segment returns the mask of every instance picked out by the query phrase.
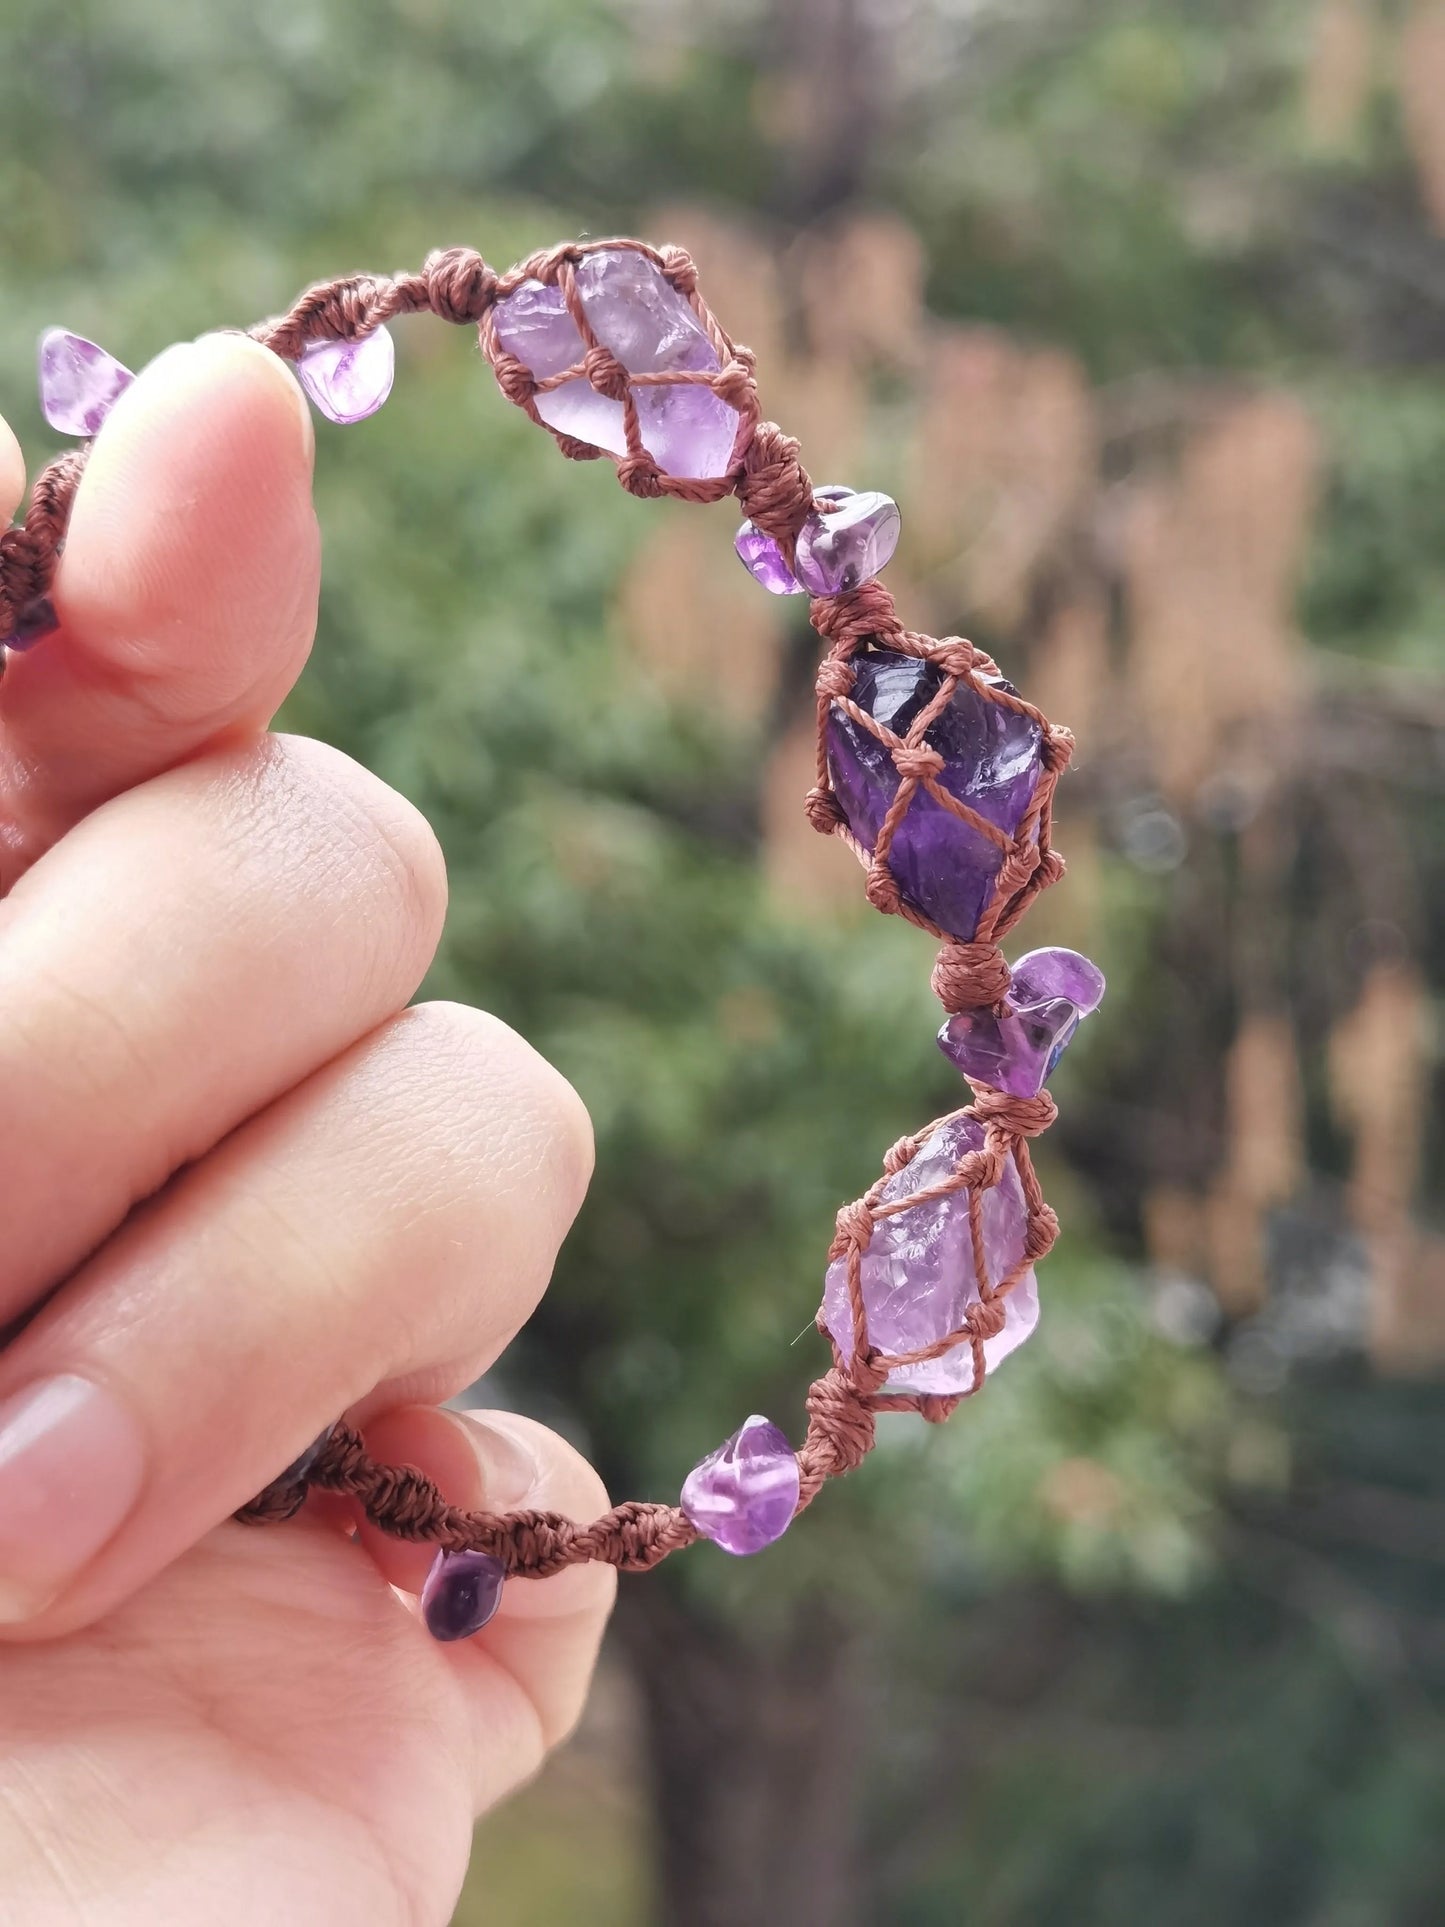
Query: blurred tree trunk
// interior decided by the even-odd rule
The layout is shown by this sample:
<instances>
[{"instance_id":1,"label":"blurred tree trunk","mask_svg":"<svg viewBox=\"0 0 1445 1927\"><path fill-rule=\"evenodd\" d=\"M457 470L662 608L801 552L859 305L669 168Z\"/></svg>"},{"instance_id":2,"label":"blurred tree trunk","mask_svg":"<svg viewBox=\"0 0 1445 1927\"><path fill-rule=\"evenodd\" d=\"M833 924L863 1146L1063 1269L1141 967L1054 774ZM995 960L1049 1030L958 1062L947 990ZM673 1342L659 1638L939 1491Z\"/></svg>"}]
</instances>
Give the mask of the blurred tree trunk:
<instances>
[{"instance_id":1,"label":"blurred tree trunk","mask_svg":"<svg viewBox=\"0 0 1445 1927\"><path fill-rule=\"evenodd\" d=\"M824 1613L800 1606L784 1636L760 1642L702 1618L667 1584L655 1580L626 1589L618 1624L637 1677L643 1704L658 1842L659 1919L668 1927L757 1927L774 1921L792 1927L851 1927L862 1918L855 1818L856 1770L863 1748L856 1732L859 1704L856 1643Z\"/></svg>"}]
</instances>

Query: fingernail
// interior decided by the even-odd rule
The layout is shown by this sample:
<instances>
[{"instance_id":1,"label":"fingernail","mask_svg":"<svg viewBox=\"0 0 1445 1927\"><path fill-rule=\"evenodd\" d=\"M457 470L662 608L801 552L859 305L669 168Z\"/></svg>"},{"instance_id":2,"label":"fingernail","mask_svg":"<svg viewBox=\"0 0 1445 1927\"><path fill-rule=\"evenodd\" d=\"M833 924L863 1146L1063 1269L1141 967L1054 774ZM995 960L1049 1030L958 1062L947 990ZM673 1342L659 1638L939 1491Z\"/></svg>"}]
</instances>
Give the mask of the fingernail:
<instances>
[{"instance_id":1,"label":"fingernail","mask_svg":"<svg viewBox=\"0 0 1445 1927\"><path fill-rule=\"evenodd\" d=\"M469 1439L476 1454L482 1479L483 1495L479 1509L502 1512L523 1507L530 1501L543 1476L543 1466L524 1438L490 1416L468 1411L458 1415L465 1423Z\"/></svg>"},{"instance_id":2,"label":"fingernail","mask_svg":"<svg viewBox=\"0 0 1445 1927\"><path fill-rule=\"evenodd\" d=\"M20 1623L37 1615L111 1539L136 1503L144 1477L145 1443L137 1420L108 1389L75 1374L43 1379L0 1403L0 1623Z\"/></svg>"}]
</instances>

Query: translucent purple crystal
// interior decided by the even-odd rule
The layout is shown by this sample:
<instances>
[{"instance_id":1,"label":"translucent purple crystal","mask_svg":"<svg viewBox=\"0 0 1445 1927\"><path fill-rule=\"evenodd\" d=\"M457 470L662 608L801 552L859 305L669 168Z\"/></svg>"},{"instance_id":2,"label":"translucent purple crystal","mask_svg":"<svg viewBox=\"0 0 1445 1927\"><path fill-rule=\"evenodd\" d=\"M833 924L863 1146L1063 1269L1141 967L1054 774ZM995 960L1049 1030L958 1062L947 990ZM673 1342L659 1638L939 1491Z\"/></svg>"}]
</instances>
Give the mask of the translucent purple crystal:
<instances>
[{"instance_id":1,"label":"translucent purple crystal","mask_svg":"<svg viewBox=\"0 0 1445 1927\"><path fill-rule=\"evenodd\" d=\"M785 559L780 545L749 519L740 525L735 538L736 552L756 581L773 594L802 594L806 592ZM840 502L855 493L846 487L832 485L815 489L813 498Z\"/></svg>"},{"instance_id":2,"label":"translucent purple crystal","mask_svg":"<svg viewBox=\"0 0 1445 1927\"><path fill-rule=\"evenodd\" d=\"M0 637L0 648L22 653L58 629L59 623L55 610L48 598L39 598L19 613L15 630L7 636Z\"/></svg>"},{"instance_id":3,"label":"translucent purple crystal","mask_svg":"<svg viewBox=\"0 0 1445 1927\"><path fill-rule=\"evenodd\" d=\"M847 593L876 576L886 565L896 550L901 528L901 516L896 503L884 493L867 491L849 495L827 514L810 516L798 535L794 570L803 588L812 595L827 596Z\"/></svg>"},{"instance_id":4,"label":"translucent purple crystal","mask_svg":"<svg viewBox=\"0 0 1445 1927\"><path fill-rule=\"evenodd\" d=\"M1041 768L1041 732L1038 723L960 681L943 713L932 722L924 740L945 758L939 785L1012 837L1031 801ZM933 799L920 784L893 838L887 862L906 900L956 939L971 942L1004 857L1000 848ZM888 747L834 703L826 730L830 777L836 798L854 835L870 851L901 780ZM901 738L940 689L944 671L929 661L877 648L855 658L852 700ZM993 686L1011 690L1000 678Z\"/></svg>"},{"instance_id":5,"label":"translucent purple crystal","mask_svg":"<svg viewBox=\"0 0 1445 1927\"><path fill-rule=\"evenodd\" d=\"M1104 993L1104 976L1090 960L1073 950L1050 948L1029 953L1015 964L1003 1014L988 1008L959 1012L948 1019L938 1033L939 1046L966 1077L1018 1096L1035 1096L1043 1087L1084 1017L1096 1009Z\"/></svg>"},{"instance_id":6,"label":"translucent purple crystal","mask_svg":"<svg viewBox=\"0 0 1445 1927\"><path fill-rule=\"evenodd\" d=\"M309 399L332 422L348 426L377 412L391 393L395 368L394 341L385 326L380 326L356 340L316 340L307 345L296 364L298 376Z\"/></svg>"},{"instance_id":7,"label":"translucent purple crystal","mask_svg":"<svg viewBox=\"0 0 1445 1927\"><path fill-rule=\"evenodd\" d=\"M697 1530L735 1556L758 1552L783 1534L796 1512L800 1485L799 1468L793 1449L780 1429L759 1415L752 1415L741 1428L693 1469L681 1490L681 1508Z\"/></svg>"},{"instance_id":8,"label":"translucent purple crystal","mask_svg":"<svg viewBox=\"0 0 1445 1927\"><path fill-rule=\"evenodd\" d=\"M886 1355L897 1356L935 1343L962 1327L969 1307L980 1300L969 1221L969 1193L963 1188L877 1221L861 1263L861 1284L869 1344ZM981 1193L980 1206L985 1260L990 1285L998 1285L1023 1256L1027 1214L1019 1176L1011 1158L1004 1166L999 1184ZM975 1121L959 1115L944 1121L925 1141L913 1161L888 1180L881 1200L893 1203L944 1181L967 1153L982 1148L983 1132ZM977 1388L972 1347L964 1341L929 1361L896 1368L887 1375L886 1390L919 1394L966 1394ZM1034 1331L1039 1315L1036 1281L1031 1266L1004 1297L1005 1323L998 1334L984 1342L985 1365L990 1372ZM824 1322L845 1360L852 1357L853 1341L846 1258L839 1258L827 1268L822 1309Z\"/></svg>"},{"instance_id":9,"label":"translucent purple crystal","mask_svg":"<svg viewBox=\"0 0 1445 1927\"><path fill-rule=\"evenodd\" d=\"M483 1628L495 1614L500 1604L506 1569L500 1560L479 1551L438 1552L426 1579L421 1596L422 1617L433 1638L445 1642L468 1638Z\"/></svg>"},{"instance_id":10,"label":"translucent purple crystal","mask_svg":"<svg viewBox=\"0 0 1445 1927\"><path fill-rule=\"evenodd\" d=\"M584 255L574 271L578 295L596 338L629 373L716 372L718 355L688 303L645 256L632 249L600 249ZM740 417L704 383L633 387L642 444L666 473L682 478L718 477L728 472ZM542 381L581 364L585 350L559 288L528 279L495 306L497 342ZM553 429L616 455L626 453L623 404L596 392L584 375L536 396L537 413Z\"/></svg>"},{"instance_id":11,"label":"translucent purple crystal","mask_svg":"<svg viewBox=\"0 0 1445 1927\"><path fill-rule=\"evenodd\" d=\"M39 388L42 411L49 426L65 434L90 437L96 434L117 398L134 379L133 374L94 342L56 327L43 334L39 347Z\"/></svg>"}]
</instances>

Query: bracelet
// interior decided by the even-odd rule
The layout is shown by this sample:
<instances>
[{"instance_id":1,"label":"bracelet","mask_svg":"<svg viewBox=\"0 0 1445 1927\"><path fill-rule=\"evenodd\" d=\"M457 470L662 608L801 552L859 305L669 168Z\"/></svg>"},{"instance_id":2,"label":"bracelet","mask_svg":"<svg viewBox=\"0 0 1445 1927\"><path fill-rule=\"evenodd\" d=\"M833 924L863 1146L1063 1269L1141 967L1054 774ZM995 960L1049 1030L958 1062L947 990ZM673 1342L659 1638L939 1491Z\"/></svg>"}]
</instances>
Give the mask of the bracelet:
<instances>
[{"instance_id":1,"label":"bracelet","mask_svg":"<svg viewBox=\"0 0 1445 1927\"><path fill-rule=\"evenodd\" d=\"M1040 1192L1028 1145L1057 1115L1044 1083L1081 1022L1103 998L1103 975L1079 953L1051 947L1006 964L999 943L1064 867L1051 842L1053 796L1073 739L1023 698L984 651L959 636L937 640L905 629L879 576L899 541L900 511L884 493L812 485L794 440L760 414L752 353L733 343L698 293L695 265L685 250L622 239L557 245L499 274L467 247L434 252L418 274L346 277L318 284L250 335L293 366L311 402L334 423L361 421L384 403L394 376L390 318L425 311L476 330L499 387L575 461L610 457L630 494L711 503L735 494L745 515L734 545L749 573L771 594L808 594L810 621L827 646L817 674L817 778L804 803L814 829L842 838L865 868L867 900L941 941L931 983L946 1013L937 1041L968 1083L972 1101L893 1144L867 1194L838 1211L816 1323L833 1361L806 1393L807 1435L796 1451L779 1427L755 1414L690 1472L676 1505L627 1501L587 1525L551 1512L469 1513L451 1505L418 1470L376 1463L350 1424L334 1424L236 1517L251 1524L292 1517L314 1488L347 1496L383 1532L439 1548L422 1595L423 1618L436 1638L465 1638L492 1617L506 1577L543 1577L587 1560L642 1571L702 1536L739 1555L773 1543L829 1479L855 1469L872 1447L878 1411L910 1411L938 1423L1035 1329L1039 1312L1034 1266L1054 1244L1058 1222ZM30 649L63 624L51 594L71 503L87 458L85 445L53 462L36 481L23 523L0 534L0 652ZM52 428L90 438L133 376L96 344L54 329L40 343L41 403Z\"/></svg>"}]
</instances>

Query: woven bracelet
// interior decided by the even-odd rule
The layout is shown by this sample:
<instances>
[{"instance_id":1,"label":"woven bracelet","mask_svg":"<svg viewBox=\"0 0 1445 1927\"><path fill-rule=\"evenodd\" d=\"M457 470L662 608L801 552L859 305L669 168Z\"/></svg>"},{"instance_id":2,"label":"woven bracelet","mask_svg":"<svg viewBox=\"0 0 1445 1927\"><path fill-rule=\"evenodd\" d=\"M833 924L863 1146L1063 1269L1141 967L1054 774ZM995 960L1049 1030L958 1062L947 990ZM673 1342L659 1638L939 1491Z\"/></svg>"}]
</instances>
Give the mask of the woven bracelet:
<instances>
[{"instance_id":1,"label":"woven bracelet","mask_svg":"<svg viewBox=\"0 0 1445 1927\"><path fill-rule=\"evenodd\" d=\"M776 1540L828 1479L854 1469L871 1449L878 1411L910 1411L939 1422L1033 1331L1039 1315L1035 1268L1058 1234L1035 1174L1028 1145L1057 1115L1044 1083L1078 1026L1103 997L1102 974L1077 952L1045 948L1006 964L999 943L1064 867L1051 842L1053 795L1073 740L1016 691L985 653L959 636L936 639L905 629L879 576L898 543L900 511L886 494L812 484L793 440L760 414L752 353L731 341L702 298L689 254L625 239L558 245L498 274L470 248L435 252L417 273L319 283L251 336L292 364L311 402L333 422L358 422L382 406L393 382L392 317L424 311L475 329L501 390L576 461L609 456L629 493L707 503L736 495L745 515L734 545L764 591L808 595L810 620L826 647L817 674L817 778L803 802L815 830L842 838L864 867L868 901L940 940L932 985L947 1014L937 1041L968 1082L972 1101L894 1144L869 1192L838 1211L817 1323L833 1362L807 1391L807 1433L796 1451L778 1426L755 1415L689 1473L677 1505L628 1501L587 1524L551 1512L471 1513L452 1506L419 1471L376 1463L351 1425L339 1421L236 1516L254 1524L294 1516L312 1488L345 1495L383 1532L439 1548L422 1596L426 1624L439 1639L466 1637L488 1621L508 1576L543 1577L587 1560L642 1571L701 1536L746 1555ZM24 522L0 534L0 650L28 650L64 624L51 592L71 504L87 458L85 445L53 462L35 483ZM53 429L90 438L132 375L96 344L54 329L40 343L41 401Z\"/></svg>"}]
</instances>

